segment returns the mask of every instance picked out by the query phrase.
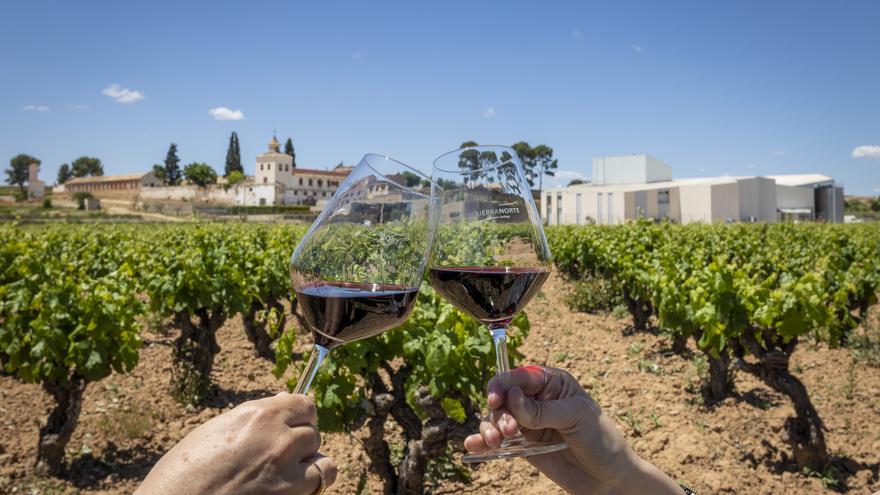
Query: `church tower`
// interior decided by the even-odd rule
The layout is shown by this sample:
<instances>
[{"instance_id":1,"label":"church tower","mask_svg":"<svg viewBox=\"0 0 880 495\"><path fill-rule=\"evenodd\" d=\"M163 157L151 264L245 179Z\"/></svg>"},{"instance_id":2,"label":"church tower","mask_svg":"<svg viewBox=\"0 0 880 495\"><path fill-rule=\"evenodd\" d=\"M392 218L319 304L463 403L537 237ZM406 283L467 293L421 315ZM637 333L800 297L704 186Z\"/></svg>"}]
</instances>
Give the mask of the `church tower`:
<instances>
[{"instance_id":1,"label":"church tower","mask_svg":"<svg viewBox=\"0 0 880 495\"><path fill-rule=\"evenodd\" d=\"M268 144L268 151L257 156L256 162L255 179L255 185L282 183L286 188L293 185L292 168L292 157L280 151L280 144L274 134Z\"/></svg>"}]
</instances>

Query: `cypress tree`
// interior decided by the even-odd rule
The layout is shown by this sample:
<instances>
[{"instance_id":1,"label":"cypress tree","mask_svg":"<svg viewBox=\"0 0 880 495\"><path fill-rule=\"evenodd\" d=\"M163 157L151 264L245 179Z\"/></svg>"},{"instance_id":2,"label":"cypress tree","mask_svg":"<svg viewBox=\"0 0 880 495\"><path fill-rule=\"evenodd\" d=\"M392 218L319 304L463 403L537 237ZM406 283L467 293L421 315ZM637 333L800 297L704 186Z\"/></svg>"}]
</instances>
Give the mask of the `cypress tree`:
<instances>
[{"instance_id":1,"label":"cypress tree","mask_svg":"<svg viewBox=\"0 0 880 495\"><path fill-rule=\"evenodd\" d=\"M177 145L172 142L168 150L164 164L165 172L165 185L178 185L181 181L181 170L178 164L180 160L177 155Z\"/></svg>"},{"instance_id":2,"label":"cypress tree","mask_svg":"<svg viewBox=\"0 0 880 495\"><path fill-rule=\"evenodd\" d=\"M233 131L230 137L226 158L225 167L225 176L229 176L232 172L236 171L244 173L241 161L239 143L237 133Z\"/></svg>"},{"instance_id":3,"label":"cypress tree","mask_svg":"<svg viewBox=\"0 0 880 495\"><path fill-rule=\"evenodd\" d=\"M285 144L284 153L292 157L292 167L296 169L295 154L294 147L291 138L288 138Z\"/></svg>"}]
</instances>

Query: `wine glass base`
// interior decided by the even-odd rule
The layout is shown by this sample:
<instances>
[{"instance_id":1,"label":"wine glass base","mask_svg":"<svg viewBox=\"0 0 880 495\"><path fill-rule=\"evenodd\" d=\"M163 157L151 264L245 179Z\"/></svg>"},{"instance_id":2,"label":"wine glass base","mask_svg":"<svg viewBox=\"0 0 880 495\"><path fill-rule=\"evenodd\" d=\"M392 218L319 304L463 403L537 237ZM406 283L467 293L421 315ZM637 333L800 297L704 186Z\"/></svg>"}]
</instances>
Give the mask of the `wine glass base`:
<instances>
[{"instance_id":1,"label":"wine glass base","mask_svg":"<svg viewBox=\"0 0 880 495\"><path fill-rule=\"evenodd\" d=\"M563 442L558 443L538 442L531 442L520 436L516 438L504 440L500 447L477 454L468 454L462 457L462 461L466 463L485 462L483 461L510 459L544 454L559 451L567 448L567 444Z\"/></svg>"}]
</instances>

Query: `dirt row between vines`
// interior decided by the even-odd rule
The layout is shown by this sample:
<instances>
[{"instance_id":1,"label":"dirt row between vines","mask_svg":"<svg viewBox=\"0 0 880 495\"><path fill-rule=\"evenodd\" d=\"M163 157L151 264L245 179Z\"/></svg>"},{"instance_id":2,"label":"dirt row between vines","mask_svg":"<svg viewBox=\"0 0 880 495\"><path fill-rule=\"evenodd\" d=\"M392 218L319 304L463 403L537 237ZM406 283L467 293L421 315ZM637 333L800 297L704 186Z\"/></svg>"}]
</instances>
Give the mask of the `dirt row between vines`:
<instances>
[{"instance_id":1,"label":"dirt row between vines","mask_svg":"<svg viewBox=\"0 0 880 495\"><path fill-rule=\"evenodd\" d=\"M813 348L803 343L793 357L792 370L805 383L827 427L827 443L835 458L835 468L826 473L801 474L788 457L789 449L783 438L783 422L794 412L786 399L743 372L737 375L735 396L712 408L702 406L698 390L700 359L671 354L665 337L649 334L623 335L626 319L570 312L562 302L569 285L554 275L528 309L533 328L523 347L527 362L562 367L572 372L617 423L639 454L701 493L744 493L769 494L834 492L869 493L880 489L880 369L854 359L850 349ZM37 478L31 473L40 422L48 415L50 400L39 386L23 384L10 377L0 377L0 493L131 493L161 454L199 424L243 401L272 394L284 388L284 380L275 379L267 362L253 357L251 344L246 340L239 317L228 322L218 334L222 349L215 366L214 379L220 394L203 410L188 409L174 402L167 393L172 336L146 331L140 364L129 376L114 375L87 388L81 419L69 445L70 474L67 480ZM433 493L510 494L563 493L523 460L489 463L470 472L471 484L451 480L437 481ZM359 443L366 433L359 431L352 434L325 434L323 452L336 458L340 471L338 482L328 493L354 494L361 478L366 477L366 493L381 493L381 481L364 470L368 462ZM869 326L878 331L878 310L875 306Z\"/></svg>"}]
</instances>

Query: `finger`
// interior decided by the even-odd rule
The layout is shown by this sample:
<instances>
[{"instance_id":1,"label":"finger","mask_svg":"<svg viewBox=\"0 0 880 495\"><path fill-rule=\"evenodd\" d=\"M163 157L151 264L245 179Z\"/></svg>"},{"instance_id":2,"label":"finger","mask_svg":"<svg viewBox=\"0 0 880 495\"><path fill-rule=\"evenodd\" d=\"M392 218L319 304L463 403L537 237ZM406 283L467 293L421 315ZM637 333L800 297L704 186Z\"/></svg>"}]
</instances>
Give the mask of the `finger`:
<instances>
[{"instance_id":1,"label":"finger","mask_svg":"<svg viewBox=\"0 0 880 495\"><path fill-rule=\"evenodd\" d=\"M305 486L312 488L306 493L317 493L321 487L322 474L323 472L324 487L327 488L335 483L337 475L337 468L335 463L332 458L324 456L320 454L316 454L302 463L307 464L305 472Z\"/></svg>"},{"instance_id":2,"label":"finger","mask_svg":"<svg viewBox=\"0 0 880 495\"><path fill-rule=\"evenodd\" d=\"M582 415L589 414L593 411L587 402L585 397L579 396L568 397L564 399L556 400L537 401L526 395L523 390L518 387L512 387L508 394L507 406L520 425L526 428L533 429L550 428L565 432L576 426Z\"/></svg>"},{"instance_id":3,"label":"finger","mask_svg":"<svg viewBox=\"0 0 880 495\"><path fill-rule=\"evenodd\" d=\"M286 392L282 392L274 396L265 400L271 401L272 405L279 408L283 411L284 419L286 424L292 427L304 425L317 425L317 411L314 402L310 397L299 394L291 394Z\"/></svg>"},{"instance_id":4,"label":"finger","mask_svg":"<svg viewBox=\"0 0 880 495\"><path fill-rule=\"evenodd\" d=\"M502 441L502 435L492 422L485 420L481 422L479 430L483 440L489 448L495 448L499 447Z\"/></svg>"},{"instance_id":5,"label":"finger","mask_svg":"<svg viewBox=\"0 0 880 495\"><path fill-rule=\"evenodd\" d=\"M307 459L315 455L320 448L322 443L320 434L316 427L312 425L292 427L291 432L290 447L296 459Z\"/></svg>"},{"instance_id":6,"label":"finger","mask_svg":"<svg viewBox=\"0 0 880 495\"><path fill-rule=\"evenodd\" d=\"M489 448L485 442L481 434L474 434L469 436L465 439L464 444L465 449L472 453L481 453L485 451Z\"/></svg>"},{"instance_id":7,"label":"finger","mask_svg":"<svg viewBox=\"0 0 880 495\"><path fill-rule=\"evenodd\" d=\"M561 382L562 378L558 370L539 366L528 366L512 370L504 376L497 375L491 379L488 385L488 400L490 409L497 409L504 404L506 391L513 387L520 387L526 395L534 396L539 394L545 389L545 385L549 386L551 381Z\"/></svg>"}]
</instances>

